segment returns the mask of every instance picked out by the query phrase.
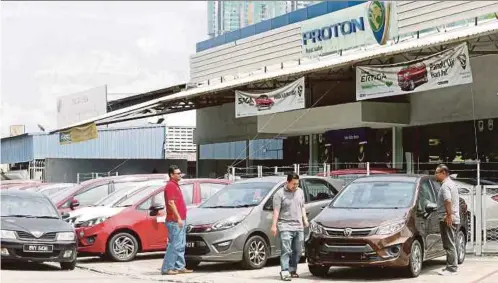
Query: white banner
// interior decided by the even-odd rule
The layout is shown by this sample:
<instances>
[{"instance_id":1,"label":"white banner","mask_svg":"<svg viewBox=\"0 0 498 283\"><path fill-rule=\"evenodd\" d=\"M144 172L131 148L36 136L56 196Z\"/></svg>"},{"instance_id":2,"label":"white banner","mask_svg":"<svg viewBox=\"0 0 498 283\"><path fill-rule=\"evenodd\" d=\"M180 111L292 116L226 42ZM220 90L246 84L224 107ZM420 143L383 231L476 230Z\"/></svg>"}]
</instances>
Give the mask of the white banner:
<instances>
[{"instance_id":1,"label":"white banner","mask_svg":"<svg viewBox=\"0 0 498 283\"><path fill-rule=\"evenodd\" d=\"M305 79L303 77L288 85L272 91L256 93L252 92L235 91L235 110L236 118L263 115L305 108L305 99L304 95L305 89Z\"/></svg>"},{"instance_id":2,"label":"white banner","mask_svg":"<svg viewBox=\"0 0 498 283\"><path fill-rule=\"evenodd\" d=\"M356 67L356 100L362 100L406 94L472 83L473 79L467 45L468 44L464 43L455 47L433 55L413 61L390 65L378 66L360 66Z\"/></svg>"}]
</instances>

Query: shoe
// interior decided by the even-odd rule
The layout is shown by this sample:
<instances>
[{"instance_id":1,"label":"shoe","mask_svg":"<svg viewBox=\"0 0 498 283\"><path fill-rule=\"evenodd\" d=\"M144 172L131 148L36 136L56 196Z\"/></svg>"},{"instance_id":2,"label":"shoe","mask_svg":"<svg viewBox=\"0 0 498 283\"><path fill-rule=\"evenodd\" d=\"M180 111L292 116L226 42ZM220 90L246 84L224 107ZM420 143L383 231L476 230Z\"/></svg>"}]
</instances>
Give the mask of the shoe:
<instances>
[{"instance_id":1,"label":"shoe","mask_svg":"<svg viewBox=\"0 0 498 283\"><path fill-rule=\"evenodd\" d=\"M455 271L451 271L445 268L445 269L438 271L438 274L442 276L448 276L455 275L458 273Z\"/></svg>"},{"instance_id":2,"label":"shoe","mask_svg":"<svg viewBox=\"0 0 498 283\"><path fill-rule=\"evenodd\" d=\"M161 275L175 275L179 274L179 272L175 270L169 270L167 271L161 271Z\"/></svg>"},{"instance_id":3,"label":"shoe","mask_svg":"<svg viewBox=\"0 0 498 283\"><path fill-rule=\"evenodd\" d=\"M291 275L288 271L281 271L280 274L281 280L286 281L290 281L292 280Z\"/></svg>"},{"instance_id":4,"label":"shoe","mask_svg":"<svg viewBox=\"0 0 498 283\"><path fill-rule=\"evenodd\" d=\"M185 269L177 270L176 269L177 273L186 274L193 273L193 270L191 270L184 268Z\"/></svg>"},{"instance_id":5,"label":"shoe","mask_svg":"<svg viewBox=\"0 0 498 283\"><path fill-rule=\"evenodd\" d=\"M290 272L291 279L292 278L299 278L299 274L298 276L297 272L293 271L295 272Z\"/></svg>"}]
</instances>

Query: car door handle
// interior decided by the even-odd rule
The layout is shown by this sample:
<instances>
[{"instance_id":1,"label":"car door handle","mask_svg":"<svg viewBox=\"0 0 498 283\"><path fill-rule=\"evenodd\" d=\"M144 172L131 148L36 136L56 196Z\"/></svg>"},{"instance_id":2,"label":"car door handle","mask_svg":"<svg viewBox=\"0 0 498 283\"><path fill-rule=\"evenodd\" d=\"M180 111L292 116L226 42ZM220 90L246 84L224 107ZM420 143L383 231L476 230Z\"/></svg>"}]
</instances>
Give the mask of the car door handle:
<instances>
[{"instance_id":1,"label":"car door handle","mask_svg":"<svg viewBox=\"0 0 498 283\"><path fill-rule=\"evenodd\" d=\"M309 210L307 213L306 211L306 215L309 215L310 214Z\"/></svg>"},{"instance_id":2,"label":"car door handle","mask_svg":"<svg viewBox=\"0 0 498 283\"><path fill-rule=\"evenodd\" d=\"M328 206L322 206L321 208L322 210L326 208Z\"/></svg>"}]
</instances>

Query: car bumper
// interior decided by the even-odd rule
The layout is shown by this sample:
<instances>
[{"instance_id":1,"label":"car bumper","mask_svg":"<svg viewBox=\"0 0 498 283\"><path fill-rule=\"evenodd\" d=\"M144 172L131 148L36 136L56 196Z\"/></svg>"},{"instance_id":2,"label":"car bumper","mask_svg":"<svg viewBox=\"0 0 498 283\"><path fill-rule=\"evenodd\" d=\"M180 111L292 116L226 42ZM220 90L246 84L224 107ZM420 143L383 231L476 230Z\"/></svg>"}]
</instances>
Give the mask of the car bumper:
<instances>
[{"instance_id":1,"label":"car bumper","mask_svg":"<svg viewBox=\"0 0 498 283\"><path fill-rule=\"evenodd\" d=\"M230 229L219 231L203 233L187 233L187 245L185 254L186 260L213 262L237 262L242 261L245 242L249 231L243 226L243 225L239 225ZM194 248L188 246L189 241L196 243Z\"/></svg>"},{"instance_id":2,"label":"car bumper","mask_svg":"<svg viewBox=\"0 0 498 283\"><path fill-rule=\"evenodd\" d=\"M76 254L77 246L75 242L45 242L9 240L2 240L0 244L1 250L1 257L2 261L21 261L44 262L50 261L51 262L73 262L76 258ZM24 245L48 245L53 246L53 250L50 252L25 252L23 249Z\"/></svg>"},{"instance_id":3,"label":"car bumper","mask_svg":"<svg viewBox=\"0 0 498 283\"><path fill-rule=\"evenodd\" d=\"M337 238L325 236L317 236L313 235L307 240L305 249L307 260L310 265L349 266L372 266L395 267L403 267L409 265L409 256L412 240L411 236L404 236L397 234L384 237L380 236L375 236L343 238Z\"/></svg>"},{"instance_id":4,"label":"car bumper","mask_svg":"<svg viewBox=\"0 0 498 283\"><path fill-rule=\"evenodd\" d=\"M104 231L102 223L91 227L79 227L75 229L78 240L78 254L82 255L89 254L87 255L100 254L105 254L107 241L109 234Z\"/></svg>"}]
</instances>

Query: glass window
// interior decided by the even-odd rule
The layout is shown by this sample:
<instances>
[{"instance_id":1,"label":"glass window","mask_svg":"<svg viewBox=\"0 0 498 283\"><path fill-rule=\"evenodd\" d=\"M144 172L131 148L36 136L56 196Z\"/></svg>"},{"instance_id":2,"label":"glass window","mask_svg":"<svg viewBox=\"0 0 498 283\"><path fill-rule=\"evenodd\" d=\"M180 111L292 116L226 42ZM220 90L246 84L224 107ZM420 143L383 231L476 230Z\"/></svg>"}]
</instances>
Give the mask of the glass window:
<instances>
[{"instance_id":1,"label":"glass window","mask_svg":"<svg viewBox=\"0 0 498 283\"><path fill-rule=\"evenodd\" d=\"M165 204L164 192L161 191L148 199L139 206L138 209L143 210L147 210L153 205L160 204L164 206Z\"/></svg>"},{"instance_id":2,"label":"glass window","mask_svg":"<svg viewBox=\"0 0 498 283\"><path fill-rule=\"evenodd\" d=\"M201 202L203 202L209 198L224 187L226 186L225 184L205 183L200 183Z\"/></svg>"},{"instance_id":3,"label":"glass window","mask_svg":"<svg viewBox=\"0 0 498 283\"><path fill-rule=\"evenodd\" d=\"M436 198L433 190L429 181L429 180L425 179L427 180L422 181L420 185L419 196L417 206L419 211L424 211L428 203L436 203Z\"/></svg>"},{"instance_id":4,"label":"glass window","mask_svg":"<svg viewBox=\"0 0 498 283\"><path fill-rule=\"evenodd\" d=\"M304 181L306 189L307 197L309 202L322 200L331 199L334 197L334 194L330 187L328 183L322 180L316 179L304 179Z\"/></svg>"},{"instance_id":5,"label":"glass window","mask_svg":"<svg viewBox=\"0 0 498 283\"><path fill-rule=\"evenodd\" d=\"M267 195L277 183L269 182L236 182L226 186L215 194L201 205L201 207L234 207L255 206L259 204Z\"/></svg>"},{"instance_id":6,"label":"glass window","mask_svg":"<svg viewBox=\"0 0 498 283\"><path fill-rule=\"evenodd\" d=\"M379 182L353 182L345 188L342 191L331 204L331 207L350 208L390 208L409 207L412 202L415 188L415 182Z\"/></svg>"},{"instance_id":7,"label":"glass window","mask_svg":"<svg viewBox=\"0 0 498 283\"><path fill-rule=\"evenodd\" d=\"M162 186L155 185L153 186L149 186L143 189L136 192L131 196L119 202L114 204L113 207L127 207L135 205L137 203L151 194L158 189L162 187ZM149 201L149 207L148 205L147 210L150 206L150 202Z\"/></svg>"},{"instance_id":8,"label":"glass window","mask_svg":"<svg viewBox=\"0 0 498 283\"><path fill-rule=\"evenodd\" d=\"M182 192L184 200L186 205L192 204L193 202L193 184L184 184L179 186Z\"/></svg>"},{"instance_id":9,"label":"glass window","mask_svg":"<svg viewBox=\"0 0 498 283\"><path fill-rule=\"evenodd\" d=\"M4 217L11 215L19 215L37 217L51 217L58 218L60 217L57 211L52 204L47 198L43 197L24 197L8 195L1 195L1 216Z\"/></svg>"},{"instance_id":10,"label":"glass window","mask_svg":"<svg viewBox=\"0 0 498 283\"><path fill-rule=\"evenodd\" d=\"M122 201L123 201L128 198L132 195L139 190L144 188L141 186L136 186L134 185L127 188L123 188L119 190L114 192L95 203L95 206L106 206L110 207L116 203Z\"/></svg>"},{"instance_id":11,"label":"glass window","mask_svg":"<svg viewBox=\"0 0 498 283\"><path fill-rule=\"evenodd\" d=\"M95 203L108 195L108 184L103 185L99 186L92 188L91 188L83 192L78 194L74 197L80 204L80 206L86 206L91 205Z\"/></svg>"}]
</instances>

